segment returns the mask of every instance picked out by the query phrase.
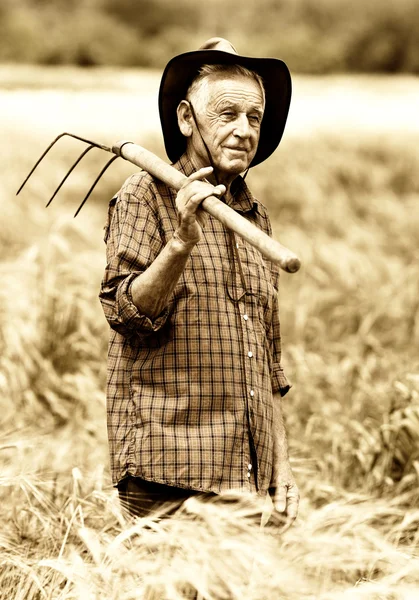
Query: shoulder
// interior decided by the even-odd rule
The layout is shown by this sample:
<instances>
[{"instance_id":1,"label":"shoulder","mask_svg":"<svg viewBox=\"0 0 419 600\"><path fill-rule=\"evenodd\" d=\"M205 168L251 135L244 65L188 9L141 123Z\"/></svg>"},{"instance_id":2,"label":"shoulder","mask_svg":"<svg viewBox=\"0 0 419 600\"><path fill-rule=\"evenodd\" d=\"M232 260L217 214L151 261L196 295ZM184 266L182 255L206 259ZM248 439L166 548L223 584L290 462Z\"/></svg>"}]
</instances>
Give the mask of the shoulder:
<instances>
[{"instance_id":1,"label":"shoulder","mask_svg":"<svg viewBox=\"0 0 419 600\"><path fill-rule=\"evenodd\" d=\"M104 229L104 239L107 241L111 229L118 229L124 224L130 223L132 225L140 221L144 221L157 223L159 220L160 204L164 202L162 194L166 188L166 195L170 195L170 190L146 171L141 170L127 178L119 190L112 198L109 202L107 220Z\"/></svg>"},{"instance_id":2,"label":"shoulder","mask_svg":"<svg viewBox=\"0 0 419 600\"><path fill-rule=\"evenodd\" d=\"M143 208L147 209L156 215L162 211L164 205L173 204L176 193L165 184L154 177L145 171L139 171L128 178L114 198L115 203L123 210L133 211L135 212Z\"/></svg>"},{"instance_id":3,"label":"shoulder","mask_svg":"<svg viewBox=\"0 0 419 600\"><path fill-rule=\"evenodd\" d=\"M136 199L142 201L146 196L154 194L156 183L154 177L147 172L141 170L127 178L116 196L116 200L128 202Z\"/></svg>"}]
</instances>

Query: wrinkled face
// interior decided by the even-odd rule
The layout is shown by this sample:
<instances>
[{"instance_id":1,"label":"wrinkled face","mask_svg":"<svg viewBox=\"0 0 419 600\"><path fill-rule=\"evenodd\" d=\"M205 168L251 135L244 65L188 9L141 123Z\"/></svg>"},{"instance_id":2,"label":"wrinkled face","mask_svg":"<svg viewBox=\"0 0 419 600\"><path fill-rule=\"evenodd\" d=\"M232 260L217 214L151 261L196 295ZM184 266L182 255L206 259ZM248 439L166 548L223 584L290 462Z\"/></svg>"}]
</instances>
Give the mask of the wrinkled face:
<instances>
[{"instance_id":1,"label":"wrinkled face","mask_svg":"<svg viewBox=\"0 0 419 600\"><path fill-rule=\"evenodd\" d=\"M190 98L194 106L200 130L211 154L215 168L222 177L233 178L247 169L256 153L259 140L264 107L264 100L259 84L250 77L238 76L221 76L211 75L206 78L196 95L202 95L197 98ZM199 134L194 124L193 132L188 141L188 150L197 163L204 166L209 165L208 156Z\"/></svg>"}]
</instances>

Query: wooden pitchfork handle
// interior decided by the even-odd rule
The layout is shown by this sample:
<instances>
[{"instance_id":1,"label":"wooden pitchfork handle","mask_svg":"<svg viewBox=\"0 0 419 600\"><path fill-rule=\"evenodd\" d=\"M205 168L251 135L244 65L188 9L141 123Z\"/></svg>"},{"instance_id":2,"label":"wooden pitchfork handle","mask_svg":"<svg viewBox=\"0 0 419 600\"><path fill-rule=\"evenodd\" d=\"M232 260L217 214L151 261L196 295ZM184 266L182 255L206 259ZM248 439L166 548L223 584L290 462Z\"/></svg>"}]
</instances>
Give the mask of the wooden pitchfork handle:
<instances>
[{"instance_id":1,"label":"wooden pitchfork handle","mask_svg":"<svg viewBox=\"0 0 419 600\"><path fill-rule=\"evenodd\" d=\"M202 202L203 209L256 248L268 259L277 264L286 272L293 273L299 270L301 263L299 259L293 252L274 240L261 230L214 196L210 196ZM185 175L146 149L129 141L119 141L112 148L112 152L141 168L177 191L181 188L187 178Z\"/></svg>"}]
</instances>

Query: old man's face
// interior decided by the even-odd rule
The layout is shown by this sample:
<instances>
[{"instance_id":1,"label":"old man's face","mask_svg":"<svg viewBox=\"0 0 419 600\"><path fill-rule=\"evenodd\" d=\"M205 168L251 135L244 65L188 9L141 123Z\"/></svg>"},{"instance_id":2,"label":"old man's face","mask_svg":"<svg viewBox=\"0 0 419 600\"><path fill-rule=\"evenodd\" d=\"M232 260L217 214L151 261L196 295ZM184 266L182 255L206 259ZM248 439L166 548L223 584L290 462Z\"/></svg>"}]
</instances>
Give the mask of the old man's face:
<instances>
[{"instance_id":1,"label":"old man's face","mask_svg":"<svg viewBox=\"0 0 419 600\"><path fill-rule=\"evenodd\" d=\"M193 100L200 130L211 154L215 169L222 178L231 179L247 169L256 153L259 139L264 107L262 91L258 83L253 78L242 76L222 76L212 75L207 77L199 92L202 96L197 99L196 106ZM207 166L209 162L207 153L198 132L194 128L190 141L188 149L200 166Z\"/></svg>"}]
</instances>

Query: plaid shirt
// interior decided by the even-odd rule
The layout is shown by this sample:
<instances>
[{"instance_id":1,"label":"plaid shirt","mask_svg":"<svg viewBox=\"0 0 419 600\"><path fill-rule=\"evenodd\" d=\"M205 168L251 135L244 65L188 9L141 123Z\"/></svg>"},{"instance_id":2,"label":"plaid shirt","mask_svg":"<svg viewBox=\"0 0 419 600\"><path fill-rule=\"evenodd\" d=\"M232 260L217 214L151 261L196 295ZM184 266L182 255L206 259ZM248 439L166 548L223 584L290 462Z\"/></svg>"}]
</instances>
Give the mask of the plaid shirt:
<instances>
[{"instance_id":1,"label":"plaid shirt","mask_svg":"<svg viewBox=\"0 0 419 600\"><path fill-rule=\"evenodd\" d=\"M209 217L201 240L194 248L166 309L154 321L140 313L131 300L130 283L151 264L171 237L178 222L175 201L177 193L142 170L127 180L116 197L111 201L105 235L108 262L100 293L101 302L111 329L108 359L107 408L111 465L114 484L130 475L161 483L198 490L217 492L234 489L265 494L271 483L273 439L273 392L285 394L290 387L281 368L280 328L278 314L278 269L245 241L236 238L216 219ZM270 235L271 229L266 209L253 198L240 176L235 182L234 209ZM188 176L196 170L185 154L175 166Z\"/></svg>"}]
</instances>

